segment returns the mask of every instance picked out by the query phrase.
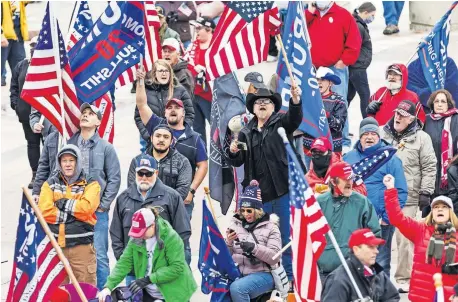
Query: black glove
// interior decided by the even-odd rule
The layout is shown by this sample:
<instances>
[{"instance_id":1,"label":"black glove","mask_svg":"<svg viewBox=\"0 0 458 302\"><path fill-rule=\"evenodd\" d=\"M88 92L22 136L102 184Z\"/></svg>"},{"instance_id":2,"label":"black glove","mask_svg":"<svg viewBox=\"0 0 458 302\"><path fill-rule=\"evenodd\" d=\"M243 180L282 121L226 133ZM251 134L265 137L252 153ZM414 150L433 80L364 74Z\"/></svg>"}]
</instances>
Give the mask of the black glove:
<instances>
[{"instance_id":1,"label":"black glove","mask_svg":"<svg viewBox=\"0 0 458 302\"><path fill-rule=\"evenodd\" d=\"M166 17L166 23L172 22L176 22L178 19L178 13L173 11L172 11L168 13Z\"/></svg>"},{"instance_id":2,"label":"black glove","mask_svg":"<svg viewBox=\"0 0 458 302\"><path fill-rule=\"evenodd\" d=\"M142 290L151 283L150 279L148 276L140 279L138 279L136 280L130 284L129 289L131 292L133 296L140 292Z\"/></svg>"},{"instance_id":3,"label":"black glove","mask_svg":"<svg viewBox=\"0 0 458 302\"><path fill-rule=\"evenodd\" d=\"M442 270L440 271L444 274L454 275L458 275L458 266L456 265L450 266L452 265L447 264L443 264L445 265L442 265Z\"/></svg>"},{"instance_id":4,"label":"black glove","mask_svg":"<svg viewBox=\"0 0 458 302\"><path fill-rule=\"evenodd\" d=\"M366 113L370 115L374 115L379 111L382 104L382 102L378 101L373 101L368 104L366 111Z\"/></svg>"},{"instance_id":5,"label":"black glove","mask_svg":"<svg viewBox=\"0 0 458 302\"><path fill-rule=\"evenodd\" d=\"M59 210L64 211L65 209L66 203L68 199L66 198L62 198L58 200L55 203L55 205Z\"/></svg>"},{"instance_id":6,"label":"black glove","mask_svg":"<svg viewBox=\"0 0 458 302\"><path fill-rule=\"evenodd\" d=\"M255 243L247 241L242 241L244 242L240 242L240 246L243 251L248 254L251 254L255 247Z\"/></svg>"},{"instance_id":7,"label":"black glove","mask_svg":"<svg viewBox=\"0 0 458 302\"><path fill-rule=\"evenodd\" d=\"M420 193L419 197L419 201L418 206L419 204L420 211L424 211L422 210L426 208L426 207L430 205L430 202L431 198L429 194L425 193Z\"/></svg>"}]
</instances>

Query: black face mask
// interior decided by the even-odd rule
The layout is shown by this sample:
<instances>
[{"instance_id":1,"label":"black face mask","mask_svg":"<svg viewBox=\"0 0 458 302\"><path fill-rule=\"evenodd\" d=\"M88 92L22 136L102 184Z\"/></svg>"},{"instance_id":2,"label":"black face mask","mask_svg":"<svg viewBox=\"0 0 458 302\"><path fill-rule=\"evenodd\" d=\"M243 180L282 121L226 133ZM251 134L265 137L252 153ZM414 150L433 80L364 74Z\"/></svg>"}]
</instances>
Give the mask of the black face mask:
<instances>
[{"instance_id":1,"label":"black face mask","mask_svg":"<svg viewBox=\"0 0 458 302\"><path fill-rule=\"evenodd\" d=\"M327 155L323 155L319 154L312 155L313 169L317 175L318 176L322 178L323 177L324 177L329 167L332 154L330 151Z\"/></svg>"}]
</instances>

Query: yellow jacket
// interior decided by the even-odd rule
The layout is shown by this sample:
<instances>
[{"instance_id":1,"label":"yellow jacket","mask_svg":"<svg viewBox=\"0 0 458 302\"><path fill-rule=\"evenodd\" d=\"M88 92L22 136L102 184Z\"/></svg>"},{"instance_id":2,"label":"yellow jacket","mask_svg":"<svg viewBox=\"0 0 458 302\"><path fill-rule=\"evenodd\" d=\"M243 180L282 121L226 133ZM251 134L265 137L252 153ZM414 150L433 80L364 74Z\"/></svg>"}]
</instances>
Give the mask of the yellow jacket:
<instances>
[{"instance_id":1,"label":"yellow jacket","mask_svg":"<svg viewBox=\"0 0 458 302\"><path fill-rule=\"evenodd\" d=\"M3 35L8 39L15 40L19 40L14 29L14 25L12 17L12 12L11 1L2 1L2 18L1 22L2 30ZM27 21L25 7L28 1L18 1L19 5L20 13L20 27L22 36L24 41L28 41L29 39Z\"/></svg>"}]
</instances>

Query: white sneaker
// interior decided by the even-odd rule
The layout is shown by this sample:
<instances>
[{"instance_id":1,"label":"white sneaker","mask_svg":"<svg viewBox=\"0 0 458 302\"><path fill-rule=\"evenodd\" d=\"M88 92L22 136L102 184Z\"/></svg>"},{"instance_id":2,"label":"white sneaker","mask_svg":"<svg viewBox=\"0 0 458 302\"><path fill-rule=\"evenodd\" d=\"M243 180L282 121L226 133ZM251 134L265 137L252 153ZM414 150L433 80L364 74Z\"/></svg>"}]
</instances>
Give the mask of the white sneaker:
<instances>
[{"instance_id":1,"label":"white sneaker","mask_svg":"<svg viewBox=\"0 0 458 302\"><path fill-rule=\"evenodd\" d=\"M278 60L278 57L270 55L268 55L267 60L267 62L274 62Z\"/></svg>"}]
</instances>

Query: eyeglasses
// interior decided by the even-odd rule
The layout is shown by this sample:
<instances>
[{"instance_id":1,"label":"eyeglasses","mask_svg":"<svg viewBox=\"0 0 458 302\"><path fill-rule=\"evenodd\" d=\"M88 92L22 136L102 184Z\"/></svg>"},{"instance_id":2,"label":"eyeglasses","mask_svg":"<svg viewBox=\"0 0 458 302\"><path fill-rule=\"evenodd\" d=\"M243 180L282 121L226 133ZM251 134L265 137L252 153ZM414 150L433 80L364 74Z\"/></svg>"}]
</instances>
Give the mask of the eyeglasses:
<instances>
[{"instance_id":1,"label":"eyeglasses","mask_svg":"<svg viewBox=\"0 0 458 302\"><path fill-rule=\"evenodd\" d=\"M170 73L169 72L169 70L156 70L157 73L166 74Z\"/></svg>"},{"instance_id":2,"label":"eyeglasses","mask_svg":"<svg viewBox=\"0 0 458 302\"><path fill-rule=\"evenodd\" d=\"M261 99L259 99L254 102L254 103L258 105L263 104L267 104L265 105L273 103L272 100L265 98Z\"/></svg>"},{"instance_id":3,"label":"eyeglasses","mask_svg":"<svg viewBox=\"0 0 458 302\"><path fill-rule=\"evenodd\" d=\"M240 209L240 211L242 214L246 212L247 214L251 214L255 211L252 209L242 209L244 208Z\"/></svg>"},{"instance_id":4,"label":"eyeglasses","mask_svg":"<svg viewBox=\"0 0 458 302\"><path fill-rule=\"evenodd\" d=\"M145 172L139 171L138 170L137 175L140 177L144 177L144 176L148 177L152 177L154 173L155 172L147 171Z\"/></svg>"}]
</instances>

